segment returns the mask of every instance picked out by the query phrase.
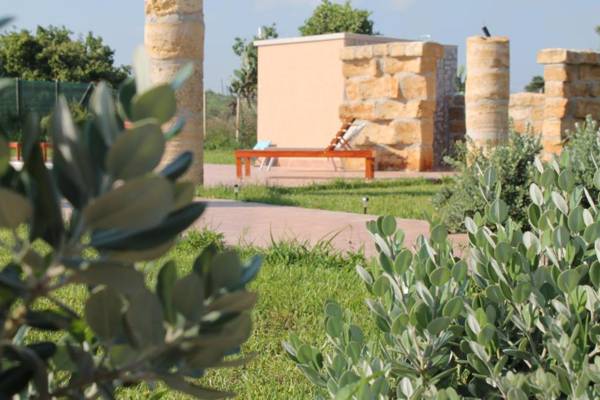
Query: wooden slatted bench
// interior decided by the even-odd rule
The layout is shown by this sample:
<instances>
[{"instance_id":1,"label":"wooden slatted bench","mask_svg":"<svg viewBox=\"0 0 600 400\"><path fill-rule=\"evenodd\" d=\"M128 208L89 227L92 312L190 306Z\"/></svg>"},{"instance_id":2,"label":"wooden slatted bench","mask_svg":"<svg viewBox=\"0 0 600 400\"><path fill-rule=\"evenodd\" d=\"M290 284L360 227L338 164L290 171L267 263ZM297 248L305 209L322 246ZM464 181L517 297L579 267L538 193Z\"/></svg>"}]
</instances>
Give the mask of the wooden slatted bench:
<instances>
[{"instance_id":1,"label":"wooden slatted bench","mask_svg":"<svg viewBox=\"0 0 600 400\"><path fill-rule=\"evenodd\" d=\"M365 159L365 178L369 180L374 179L375 171L375 150L352 150L340 149L336 150L326 149L299 149L273 148L264 150L239 150L235 151L237 177L242 179L244 171L247 177L251 175L251 162L252 158L350 158L361 158Z\"/></svg>"}]
</instances>

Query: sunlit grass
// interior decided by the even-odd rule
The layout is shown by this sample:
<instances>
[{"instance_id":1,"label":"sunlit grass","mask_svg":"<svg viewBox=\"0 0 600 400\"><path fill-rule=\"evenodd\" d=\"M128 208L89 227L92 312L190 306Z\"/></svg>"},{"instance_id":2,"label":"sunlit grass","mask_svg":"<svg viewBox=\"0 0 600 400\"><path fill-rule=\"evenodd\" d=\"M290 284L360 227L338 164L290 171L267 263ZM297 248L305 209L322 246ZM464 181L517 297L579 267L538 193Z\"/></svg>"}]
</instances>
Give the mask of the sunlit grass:
<instances>
[{"instance_id":1,"label":"sunlit grass","mask_svg":"<svg viewBox=\"0 0 600 400\"><path fill-rule=\"evenodd\" d=\"M372 182L365 182L361 180L341 180L330 183L291 188L287 187L256 185L249 185L241 187L239 200L244 201L311 208L336 211L363 213L363 197L369 196L368 213L376 215L391 215L402 218L428 219L435 214L431 199L445 184L446 180L408 179L400 180L384 180ZM218 186L199 189L198 196L206 198L235 199L235 195L232 186Z\"/></svg>"}]
</instances>

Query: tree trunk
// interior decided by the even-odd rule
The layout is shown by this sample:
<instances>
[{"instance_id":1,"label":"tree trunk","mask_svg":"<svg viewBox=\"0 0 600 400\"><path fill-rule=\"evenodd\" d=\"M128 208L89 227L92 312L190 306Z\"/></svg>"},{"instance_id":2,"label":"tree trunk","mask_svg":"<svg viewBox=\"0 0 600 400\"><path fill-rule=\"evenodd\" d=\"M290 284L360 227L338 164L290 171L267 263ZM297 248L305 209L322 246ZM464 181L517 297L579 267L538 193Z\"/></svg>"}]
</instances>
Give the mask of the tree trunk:
<instances>
[{"instance_id":1,"label":"tree trunk","mask_svg":"<svg viewBox=\"0 0 600 400\"><path fill-rule=\"evenodd\" d=\"M238 143L240 142L240 135L241 115L241 97L238 95L236 98L236 129L235 138Z\"/></svg>"}]
</instances>

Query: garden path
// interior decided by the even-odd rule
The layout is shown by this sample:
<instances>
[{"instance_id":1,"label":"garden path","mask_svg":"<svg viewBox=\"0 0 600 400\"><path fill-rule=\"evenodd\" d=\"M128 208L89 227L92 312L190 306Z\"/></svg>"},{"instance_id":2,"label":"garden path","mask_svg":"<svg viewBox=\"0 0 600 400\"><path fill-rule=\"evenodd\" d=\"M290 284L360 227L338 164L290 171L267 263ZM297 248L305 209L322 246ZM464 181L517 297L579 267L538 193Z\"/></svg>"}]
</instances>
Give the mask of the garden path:
<instances>
[{"instance_id":1,"label":"garden path","mask_svg":"<svg viewBox=\"0 0 600 400\"><path fill-rule=\"evenodd\" d=\"M376 256L376 250L364 224L377 217L367 215L292 207L240 202L225 200L206 200L208 207L204 214L195 225L195 228L208 228L223 234L226 242L231 245L255 245L261 247L268 247L273 240L277 241L293 239L314 244L322 240L330 240L333 247L341 252L364 249L366 257ZM406 244L412 247L420 234L427 235L429 228L427 221L398 219L398 225L406 234ZM466 243L466 236L454 234L451 239L458 249Z\"/></svg>"}]
</instances>

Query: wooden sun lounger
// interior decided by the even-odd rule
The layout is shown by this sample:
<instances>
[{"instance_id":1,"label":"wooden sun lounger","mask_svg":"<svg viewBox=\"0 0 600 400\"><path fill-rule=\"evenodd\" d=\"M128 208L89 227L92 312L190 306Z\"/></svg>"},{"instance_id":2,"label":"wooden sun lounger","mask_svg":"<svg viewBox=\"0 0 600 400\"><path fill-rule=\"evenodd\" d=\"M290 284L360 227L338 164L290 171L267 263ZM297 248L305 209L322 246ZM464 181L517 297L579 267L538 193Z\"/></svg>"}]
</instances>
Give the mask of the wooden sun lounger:
<instances>
[{"instance_id":1,"label":"wooden sun lounger","mask_svg":"<svg viewBox=\"0 0 600 400\"><path fill-rule=\"evenodd\" d=\"M350 150L340 149L336 150L328 148L326 149L297 149L273 148L264 150L239 150L235 151L236 163L236 172L238 178L243 178L243 169L246 177L251 175L251 160L254 158L260 158L264 157L271 158L365 158L365 178L370 180L374 178L375 170L375 150ZM246 168L241 168L244 163Z\"/></svg>"}]
</instances>

